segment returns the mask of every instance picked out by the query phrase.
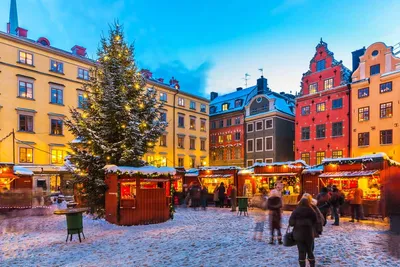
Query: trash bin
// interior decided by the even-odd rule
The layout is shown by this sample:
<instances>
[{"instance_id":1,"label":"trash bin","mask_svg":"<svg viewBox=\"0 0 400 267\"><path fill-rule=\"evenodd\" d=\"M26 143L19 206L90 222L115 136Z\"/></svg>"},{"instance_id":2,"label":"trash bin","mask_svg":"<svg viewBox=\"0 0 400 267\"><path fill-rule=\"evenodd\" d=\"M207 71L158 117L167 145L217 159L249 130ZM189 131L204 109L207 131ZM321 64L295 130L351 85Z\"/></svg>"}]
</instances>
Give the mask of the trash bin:
<instances>
[{"instance_id":1,"label":"trash bin","mask_svg":"<svg viewBox=\"0 0 400 267\"><path fill-rule=\"evenodd\" d=\"M248 216L248 198L246 197L237 197L238 205L238 214L241 215L242 213L243 212L246 217L246 213Z\"/></svg>"},{"instance_id":2,"label":"trash bin","mask_svg":"<svg viewBox=\"0 0 400 267\"><path fill-rule=\"evenodd\" d=\"M78 234L79 240L81 243L81 238L80 234L82 234L83 238L85 238L85 236L83 232L83 224L82 213L87 211L87 208L77 208L73 209L56 210L53 214L60 215L66 215L67 225L67 235L66 242L68 241L68 237L70 237L70 241L72 241L72 235L74 234Z\"/></svg>"}]
</instances>

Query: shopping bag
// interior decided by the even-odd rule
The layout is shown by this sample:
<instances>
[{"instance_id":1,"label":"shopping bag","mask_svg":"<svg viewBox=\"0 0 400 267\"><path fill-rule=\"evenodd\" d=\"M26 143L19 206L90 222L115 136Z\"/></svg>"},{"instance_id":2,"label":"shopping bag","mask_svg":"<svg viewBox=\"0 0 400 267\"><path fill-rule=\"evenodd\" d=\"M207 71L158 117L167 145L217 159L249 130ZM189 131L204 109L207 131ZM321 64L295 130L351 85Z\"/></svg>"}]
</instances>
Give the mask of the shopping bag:
<instances>
[{"instance_id":1,"label":"shopping bag","mask_svg":"<svg viewBox=\"0 0 400 267\"><path fill-rule=\"evenodd\" d=\"M293 235L293 231L290 231L290 226L288 226L286 232L283 237L283 245L287 247L295 246L296 245L296 241L294 239Z\"/></svg>"}]
</instances>

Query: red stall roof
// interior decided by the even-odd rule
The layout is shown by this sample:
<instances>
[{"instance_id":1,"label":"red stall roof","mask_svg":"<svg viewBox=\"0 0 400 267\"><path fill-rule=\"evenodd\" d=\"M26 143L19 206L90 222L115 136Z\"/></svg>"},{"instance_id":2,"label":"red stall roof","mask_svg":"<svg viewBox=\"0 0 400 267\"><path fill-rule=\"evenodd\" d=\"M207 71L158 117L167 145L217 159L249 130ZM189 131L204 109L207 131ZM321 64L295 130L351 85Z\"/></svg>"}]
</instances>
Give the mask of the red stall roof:
<instances>
[{"instance_id":1,"label":"red stall roof","mask_svg":"<svg viewBox=\"0 0 400 267\"><path fill-rule=\"evenodd\" d=\"M379 173L379 170L367 170L363 171L351 171L333 172L326 172L320 175L319 176L319 177L328 178L348 177L352 177L371 176Z\"/></svg>"}]
</instances>

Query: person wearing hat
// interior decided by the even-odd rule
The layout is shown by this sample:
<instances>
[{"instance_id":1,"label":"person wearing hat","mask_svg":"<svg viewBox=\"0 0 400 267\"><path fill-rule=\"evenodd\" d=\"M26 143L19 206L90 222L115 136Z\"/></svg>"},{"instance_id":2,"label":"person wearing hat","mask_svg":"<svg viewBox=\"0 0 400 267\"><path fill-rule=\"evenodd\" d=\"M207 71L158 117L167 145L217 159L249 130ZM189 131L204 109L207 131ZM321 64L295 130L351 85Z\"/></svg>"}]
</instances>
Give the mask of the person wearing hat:
<instances>
[{"instance_id":1,"label":"person wearing hat","mask_svg":"<svg viewBox=\"0 0 400 267\"><path fill-rule=\"evenodd\" d=\"M270 233L271 235L269 244L274 244L274 235L275 229L277 232L277 236L278 244L282 245L281 222L282 204L281 193L277 190L275 189L270 192L267 202L267 207L269 211L269 219Z\"/></svg>"}]
</instances>

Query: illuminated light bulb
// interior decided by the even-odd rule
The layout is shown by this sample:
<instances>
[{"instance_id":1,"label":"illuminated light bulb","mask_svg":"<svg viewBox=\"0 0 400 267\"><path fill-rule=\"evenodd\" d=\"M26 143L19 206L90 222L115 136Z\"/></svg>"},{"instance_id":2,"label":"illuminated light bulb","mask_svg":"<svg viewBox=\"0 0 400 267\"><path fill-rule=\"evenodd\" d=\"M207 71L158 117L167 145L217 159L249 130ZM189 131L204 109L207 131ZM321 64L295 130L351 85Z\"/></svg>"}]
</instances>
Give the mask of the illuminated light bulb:
<instances>
[{"instance_id":1,"label":"illuminated light bulb","mask_svg":"<svg viewBox=\"0 0 400 267\"><path fill-rule=\"evenodd\" d=\"M147 146L152 146L154 144L151 142L146 143L149 145Z\"/></svg>"},{"instance_id":2,"label":"illuminated light bulb","mask_svg":"<svg viewBox=\"0 0 400 267\"><path fill-rule=\"evenodd\" d=\"M127 125L123 124L122 123L121 128L125 129L123 128L126 128L126 126Z\"/></svg>"},{"instance_id":3,"label":"illuminated light bulb","mask_svg":"<svg viewBox=\"0 0 400 267\"><path fill-rule=\"evenodd\" d=\"M118 35L116 35L115 38L116 41L118 41L122 38Z\"/></svg>"},{"instance_id":4,"label":"illuminated light bulb","mask_svg":"<svg viewBox=\"0 0 400 267\"><path fill-rule=\"evenodd\" d=\"M140 86L137 82L135 85L136 90L137 89L141 88L140 87Z\"/></svg>"},{"instance_id":5,"label":"illuminated light bulb","mask_svg":"<svg viewBox=\"0 0 400 267\"><path fill-rule=\"evenodd\" d=\"M92 141L90 140L89 139L88 144L92 144Z\"/></svg>"},{"instance_id":6,"label":"illuminated light bulb","mask_svg":"<svg viewBox=\"0 0 400 267\"><path fill-rule=\"evenodd\" d=\"M104 60L106 61L110 58L108 56L104 56Z\"/></svg>"},{"instance_id":7,"label":"illuminated light bulb","mask_svg":"<svg viewBox=\"0 0 400 267\"><path fill-rule=\"evenodd\" d=\"M106 159L109 160L110 160L110 156L107 156Z\"/></svg>"},{"instance_id":8,"label":"illuminated light bulb","mask_svg":"<svg viewBox=\"0 0 400 267\"><path fill-rule=\"evenodd\" d=\"M87 114L85 112L83 115L82 113L82 118L87 118Z\"/></svg>"},{"instance_id":9,"label":"illuminated light bulb","mask_svg":"<svg viewBox=\"0 0 400 267\"><path fill-rule=\"evenodd\" d=\"M142 103L140 103L139 106L140 108L144 108L144 104Z\"/></svg>"},{"instance_id":10,"label":"illuminated light bulb","mask_svg":"<svg viewBox=\"0 0 400 267\"><path fill-rule=\"evenodd\" d=\"M84 98L87 98L88 96L87 92L86 94L85 92L83 95Z\"/></svg>"},{"instance_id":11,"label":"illuminated light bulb","mask_svg":"<svg viewBox=\"0 0 400 267\"><path fill-rule=\"evenodd\" d=\"M126 104L125 109L129 111L130 110L130 106L128 104L127 106Z\"/></svg>"}]
</instances>

